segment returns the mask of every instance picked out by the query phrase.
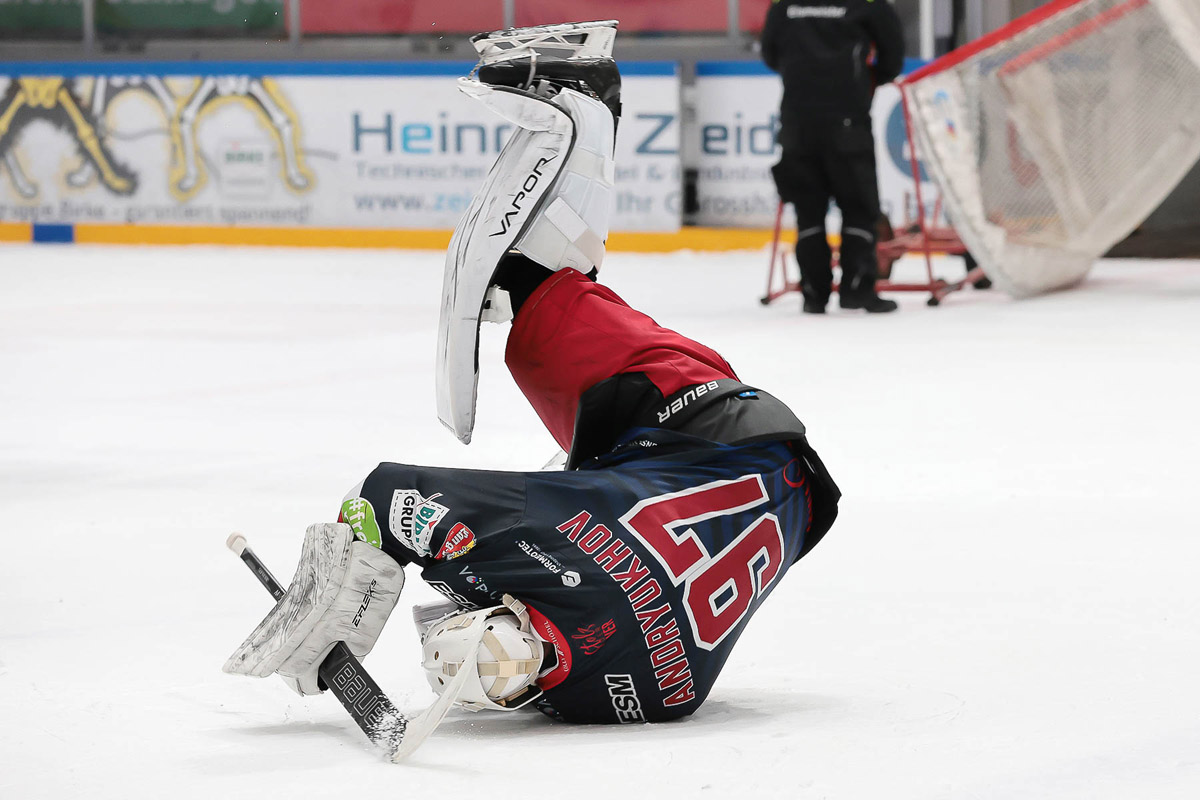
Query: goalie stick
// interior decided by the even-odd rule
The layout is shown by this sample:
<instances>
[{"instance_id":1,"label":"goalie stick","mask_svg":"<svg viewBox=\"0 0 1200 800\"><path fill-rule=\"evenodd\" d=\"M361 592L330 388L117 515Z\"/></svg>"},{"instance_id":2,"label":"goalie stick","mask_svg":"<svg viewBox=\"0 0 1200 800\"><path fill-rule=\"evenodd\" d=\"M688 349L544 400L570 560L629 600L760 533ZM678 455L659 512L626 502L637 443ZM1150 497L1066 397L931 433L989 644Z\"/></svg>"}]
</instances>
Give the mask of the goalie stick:
<instances>
[{"instance_id":1,"label":"goalie stick","mask_svg":"<svg viewBox=\"0 0 1200 800\"><path fill-rule=\"evenodd\" d=\"M463 668L446 689L430 707L416 716L407 717L400 712L349 649L344 642L338 642L319 667L318 673L321 683L329 689L371 741L385 750L392 762L399 762L415 751L441 721L460 693L470 671ZM250 548L244 535L236 532L228 537L226 544L245 564L276 601L283 597L285 589ZM473 662L477 656L477 646L468 660Z\"/></svg>"}]
</instances>

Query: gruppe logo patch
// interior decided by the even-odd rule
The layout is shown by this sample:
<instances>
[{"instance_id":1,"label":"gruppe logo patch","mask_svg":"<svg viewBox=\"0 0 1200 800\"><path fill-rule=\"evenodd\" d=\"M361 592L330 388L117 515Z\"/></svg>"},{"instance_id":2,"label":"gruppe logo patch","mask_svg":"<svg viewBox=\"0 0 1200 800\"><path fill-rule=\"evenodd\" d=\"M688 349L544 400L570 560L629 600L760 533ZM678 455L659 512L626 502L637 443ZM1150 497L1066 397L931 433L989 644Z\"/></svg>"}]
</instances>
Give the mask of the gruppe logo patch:
<instances>
[{"instance_id":1,"label":"gruppe logo patch","mask_svg":"<svg viewBox=\"0 0 1200 800\"><path fill-rule=\"evenodd\" d=\"M425 498L417 489L394 491L390 512L390 528L400 543L419 555L426 556L432 555L430 544L435 527L448 512L448 507L434 501L442 495L437 492Z\"/></svg>"}]
</instances>

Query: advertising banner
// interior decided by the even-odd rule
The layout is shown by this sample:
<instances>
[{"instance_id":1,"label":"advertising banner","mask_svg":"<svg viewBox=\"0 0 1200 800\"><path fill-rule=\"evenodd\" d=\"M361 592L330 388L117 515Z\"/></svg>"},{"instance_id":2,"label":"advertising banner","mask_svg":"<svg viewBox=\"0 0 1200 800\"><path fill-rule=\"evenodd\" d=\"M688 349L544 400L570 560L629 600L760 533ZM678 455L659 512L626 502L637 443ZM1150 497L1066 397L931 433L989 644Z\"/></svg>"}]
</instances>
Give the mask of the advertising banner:
<instances>
[{"instance_id":1,"label":"advertising banner","mask_svg":"<svg viewBox=\"0 0 1200 800\"><path fill-rule=\"evenodd\" d=\"M685 132L684 158L698 167L697 197L699 205L696 224L711 226L766 227L773 225L778 199L769 168L779 160L781 150L776 143L782 87L779 77L758 62L704 62L697 64L695 97L697 122ZM896 228L918 217L899 89L891 84L877 90L872 110L876 143L877 171L882 209ZM922 186L923 200L931 214L938 195L935 186L926 180ZM836 230L837 214L833 209L829 225Z\"/></svg>"},{"instance_id":2,"label":"advertising banner","mask_svg":"<svg viewBox=\"0 0 1200 800\"><path fill-rule=\"evenodd\" d=\"M0 0L0 40L12 39L31 34L73 36L78 39L82 34L83 13L81 0Z\"/></svg>"},{"instance_id":3,"label":"advertising banner","mask_svg":"<svg viewBox=\"0 0 1200 800\"><path fill-rule=\"evenodd\" d=\"M511 132L511 125L456 89L455 81L472 67L464 63L357 64L229 63L140 63L123 64L1 65L0 108L0 222L230 225L340 228L453 229ZM624 112L618 135L615 230L677 231L680 198L678 78L674 64L625 65Z\"/></svg>"},{"instance_id":4,"label":"advertising banner","mask_svg":"<svg viewBox=\"0 0 1200 800\"><path fill-rule=\"evenodd\" d=\"M185 35L201 33L212 36L239 36L249 33L284 32L284 0L95 0L96 29L99 34L117 36L125 34ZM24 34L81 35L83 14L81 0L0 0L0 38L13 38Z\"/></svg>"},{"instance_id":5,"label":"advertising banner","mask_svg":"<svg viewBox=\"0 0 1200 800\"><path fill-rule=\"evenodd\" d=\"M131 33L163 35L197 34L237 36L249 33L284 32L284 0L95 0L96 27L98 33L115 35Z\"/></svg>"},{"instance_id":6,"label":"advertising banner","mask_svg":"<svg viewBox=\"0 0 1200 800\"><path fill-rule=\"evenodd\" d=\"M352 0L303 0L300 5L301 27L304 34L390 34L401 33L419 35L470 34L504 28L504 7L502 2L473 0Z\"/></svg>"},{"instance_id":7,"label":"advertising banner","mask_svg":"<svg viewBox=\"0 0 1200 800\"><path fill-rule=\"evenodd\" d=\"M632 33L670 33L691 32L726 33L729 23L728 0L657 0L653 3L642 0L573 0L568 5L559 0L514 0L515 25L519 27L542 24L563 19L564 13L572 19L581 20L618 19L623 36ZM761 5L764 0L747 0ZM569 12L564 12L564 7L569 7ZM765 18L765 7L762 13Z\"/></svg>"}]
</instances>

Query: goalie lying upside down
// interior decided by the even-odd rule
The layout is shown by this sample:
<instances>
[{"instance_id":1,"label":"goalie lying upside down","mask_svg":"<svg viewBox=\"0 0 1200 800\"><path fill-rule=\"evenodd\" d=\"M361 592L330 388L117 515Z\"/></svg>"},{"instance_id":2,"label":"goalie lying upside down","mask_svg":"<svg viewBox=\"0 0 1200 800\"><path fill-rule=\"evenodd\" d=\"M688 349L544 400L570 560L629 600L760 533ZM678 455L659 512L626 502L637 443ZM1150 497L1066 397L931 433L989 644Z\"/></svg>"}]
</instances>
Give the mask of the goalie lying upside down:
<instances>
[{"instance_id":1,"label":"goalie lying upside down","mask_svg":"<svg viewBox=\"0 0 1200 800\"><path fill-rule=\"evenodd\" d=\"M510 711L530 705L565 721L595 723L671 720L699 709L749 618L790 567L816 544L834 522L840 493L806 439L804 426L781 401L741 381L717 352L658 325L594 280L603 258L612 196L613 150L621 84L610 53L616 23L586 23L485 34L473 40L482 57L472 79L460 79L460 88L518 126L453 237L447 260L438 355L439 417L466 443L473 428L479 319L513 319L504 359L515 380L567 457L565 471L506 472L380 464L344 500L339 521L309 527L299 567L287 594L224 666L227 672L260 676L278 672L302 695L319 692L317 668L338 640L360 657L369 653L400 596L406 564L414 564L448 602L414 609L430 685L440 693L462 669L471 672L456 702L467 708Z\"/></svg>"}]
</instances>

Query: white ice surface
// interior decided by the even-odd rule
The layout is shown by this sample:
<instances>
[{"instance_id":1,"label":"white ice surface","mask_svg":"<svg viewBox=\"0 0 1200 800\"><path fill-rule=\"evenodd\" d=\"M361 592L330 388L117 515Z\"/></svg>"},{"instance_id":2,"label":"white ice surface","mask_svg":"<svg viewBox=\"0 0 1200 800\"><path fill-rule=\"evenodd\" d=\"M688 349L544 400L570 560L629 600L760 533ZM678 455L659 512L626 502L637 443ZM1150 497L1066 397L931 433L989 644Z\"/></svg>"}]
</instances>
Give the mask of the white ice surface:
<instances>
[{"instance_id":1,"label":"white ice surface","mask_svg":"<svg viewBox=\"0 0 1200 800\"><path fill-rule=\"evenodd\" d=\"M272 602L223 542L236 528L283 580L291 575L305 525L335 515L342 496L379 460L516 469L539 468L556 449L500 364L505 327L486 330L476 442L464 448L436 422L431 381L442 255L377 251L3 246L0 261L0 798L134 798L615 797L987 798L1200 798L1200 525L1196 520L1200 338L1200 263L1105 262L1081 289L1019 303L996 293L964 292L932 310L910 295L896 316L800 316L795 294L765 309L757 301L766 268L763 254L610 255L602 277L638 308L721 351L747 380L793 405L845 493L840 520L826 540L790 573L748 628L706 705L690 720L653 727L569 727L532 715L453 714L407 766L384 764L331 696L299 699L277 681L224 676L219 667ZM417 641L404 602L367 665L403 709L431 701L419 667ZM436 597L415 578L406 592L414 603Z\"/></svg>"}]
</instances>

